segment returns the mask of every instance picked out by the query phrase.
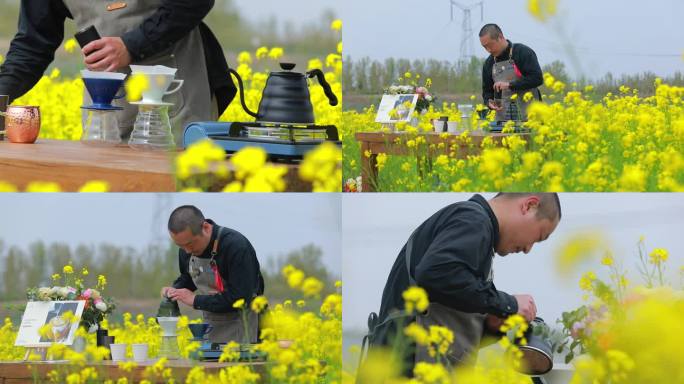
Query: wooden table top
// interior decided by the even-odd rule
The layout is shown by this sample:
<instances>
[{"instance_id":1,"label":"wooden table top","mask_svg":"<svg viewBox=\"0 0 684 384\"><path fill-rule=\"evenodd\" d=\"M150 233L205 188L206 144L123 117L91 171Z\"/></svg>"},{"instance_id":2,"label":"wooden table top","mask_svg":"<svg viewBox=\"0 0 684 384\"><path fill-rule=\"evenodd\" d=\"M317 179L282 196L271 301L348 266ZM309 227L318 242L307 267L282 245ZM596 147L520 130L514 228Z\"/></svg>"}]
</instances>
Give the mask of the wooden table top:
<instances>
[{"instance_id":1,"label":"wooden table top","mask_svg":"<svg viewBox=\"0 0 684 384\"><path fill-rule=\"evenodd\" d=\"M79 141L40 139L33 144L22 144L0 141L0 181L5 181L17 186L21 191L31 181L48 181L58 183L63 191L76 191L86 182L92 180L102 180L108 182L111 192L176 192L176 182L173 168L174 160L181 151L142 151L133 149L124 144L113 147L84 145ZM286 178L288 191L310 191L310 185L298 179L299 164L283 164L289 169ZM232 169L232 164L228 163L228 168Z\"/></svg>"},{"instance_id":2,"label":"wooden table top","mask_svg":"<svg viewBox=\"0 0 684 384\"><path fill-rule=\"evenodd\" d=\"M0 383L33 383L36 377L41 382L45 379L50 371L56 370L60 372L79 372L83 367L65 360L56 361L0 361ZM168 360L163 367L171 369L177 382L183 382L189 371L196 366L202 366L206 374L218 374L221 369L236 365L251 366L254 371L264 377L267 363L261 362L220 363L216 362L204 362L187 359L180 359L176 360ZM146 362L137 363L130 373L124 371L119 368L120 363L109 360L105 361L89 362L84 365L88 367L94 367L98 372L99 377L103 379L110 378L115 380L120 377L131 377L135 382L147 378L153 382L166 382L167 380L160 377L146 377L144 370L158 361L157 359L152 359Z\"/></svg>"}]
</instances>

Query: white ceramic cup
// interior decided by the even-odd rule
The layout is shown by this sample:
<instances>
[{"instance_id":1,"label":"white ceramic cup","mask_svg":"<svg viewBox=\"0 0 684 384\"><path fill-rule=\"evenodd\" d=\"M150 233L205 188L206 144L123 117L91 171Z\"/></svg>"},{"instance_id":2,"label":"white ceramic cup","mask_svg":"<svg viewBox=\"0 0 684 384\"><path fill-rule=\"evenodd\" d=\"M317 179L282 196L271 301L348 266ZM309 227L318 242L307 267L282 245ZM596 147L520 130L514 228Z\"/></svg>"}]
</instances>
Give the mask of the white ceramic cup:
<instances>
[{"instance_id":1,"label":"white ceramic cup","mask_svg":"<svg viewBox=\"0 0 684 384\"><path fill-rule=\"evenodd\" d=\"M435 119L433 119L433 128L435 132L440 133L442 132L443 128L445 122L441 120Z\"/></svg>"},{"instance_id":2,"label":"white ceramic cup","mask_svg":"<svg viewBox=\"0 0 684 384\"><path fill-rule=\"evenodd\" d=\"M110 344L110 349L111 353L112 361L124 361L126 358L126 350L127 344L120 344L114 343L116 344Z\"/></svg>"},{"instance_id":3,"label":"white ceramic cup","mask_svg":"<svg viewBox=\"0 0 684 384\"><path fill-rule=\"evenodd\" d=\"M132 344L133 356L133 360L137 362L143 362L147 360L148 358L148 352L149 348L148 344Z\"/></svg>"},{"instance_id":4,"label":"white ceramic cup","mask_svg":"<svg viewBox=\"0 0 684 384\"><path fill-rule=\"evenodd\" d=\"M183 84L183 80L174 80L175 75L167 74L148 74L140 73L147 77L148 83L148 87L143 93L142 103L158 104L163 102L163 96L177 92ZM172 83L178 84L175 88L168 90Z\"/></svg>"}]
</instances>

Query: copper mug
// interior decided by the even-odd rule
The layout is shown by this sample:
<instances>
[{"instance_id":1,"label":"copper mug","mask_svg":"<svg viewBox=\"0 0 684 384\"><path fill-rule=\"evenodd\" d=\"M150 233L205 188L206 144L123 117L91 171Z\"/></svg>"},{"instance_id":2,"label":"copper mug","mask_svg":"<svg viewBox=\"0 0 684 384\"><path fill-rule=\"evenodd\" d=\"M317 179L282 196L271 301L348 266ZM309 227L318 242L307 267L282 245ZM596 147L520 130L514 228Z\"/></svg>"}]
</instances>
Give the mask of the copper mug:
<instances>
[{"instance_id":1,"label":"copper mug","mask_svg":"<svg viewBox=\"0 0 684 384\"><path fill-rule=\"evenodd\" d=\"M0 112L0 115L4 116L5 120L5 134L9 141L13 143L34 143L38 136L40 128L40 112L38 106L8 106L6 112Z\"/></svg>"}]
</instances>

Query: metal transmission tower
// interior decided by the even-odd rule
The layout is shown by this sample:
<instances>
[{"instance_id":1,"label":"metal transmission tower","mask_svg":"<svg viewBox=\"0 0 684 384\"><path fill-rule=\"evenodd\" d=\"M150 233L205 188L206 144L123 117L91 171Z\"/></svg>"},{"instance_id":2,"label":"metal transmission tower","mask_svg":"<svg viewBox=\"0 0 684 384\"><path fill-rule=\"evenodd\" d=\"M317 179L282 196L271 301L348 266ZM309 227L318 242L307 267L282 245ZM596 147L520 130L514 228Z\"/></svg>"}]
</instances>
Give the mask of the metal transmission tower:
<instances>
[{"instance_id":1,"label":"metal transmission tower","mask_svg":"<svg viewBox=\"0 0 684 384\"><path fill-rule=\"evenodd\" d=\"M459 62L466 63L468 59L474 55L472 39L473 38L473 34L471 18L471 10L480 7L481 19L481 23L483 20L483 1L468 5L462 4L453 0L450 0L451 10L451 22L455 20L454 13L455 8L460 9L463 13L462 30L462 34L459 53Z\"/></svg>"}]
</instances>

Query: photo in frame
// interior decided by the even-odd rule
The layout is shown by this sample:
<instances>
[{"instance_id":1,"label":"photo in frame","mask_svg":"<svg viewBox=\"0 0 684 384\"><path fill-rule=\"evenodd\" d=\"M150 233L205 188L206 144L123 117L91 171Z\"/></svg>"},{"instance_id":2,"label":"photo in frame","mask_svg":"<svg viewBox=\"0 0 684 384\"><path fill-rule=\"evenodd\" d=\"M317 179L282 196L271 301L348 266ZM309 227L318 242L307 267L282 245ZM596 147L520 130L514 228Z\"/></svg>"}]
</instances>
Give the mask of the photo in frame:
<instances>
[{"instance_id":1,"label":"photo in frame","mask_svg":"<svg viewBox=\"0 0 684 384\"><path fill-rule=\"evenodd\" d=\"M67 345L72 345L75 337L85 305L85 301L31 301L27 303L15 343L16 346L35 347L47 347L55 343L59 343ZM41 335L40 329L46 325L50 325L50 330L47 334ZM71 312L71 317L66 313Z\"/></svg>"},{"instance_id":2,"label":"photo in frame","mask_svg":"<svg viewBox=\"0 0 684 384\"><path fill-rule=\"evenodd\" d=\"M379 123L389 123L408 122L411 120L418 98L419 94L393 94L391 95L383 95L382 99L379 106L375 121ZM396 111L396 116L393 116L392 111Z\"/></svg>"}]
</instances>

